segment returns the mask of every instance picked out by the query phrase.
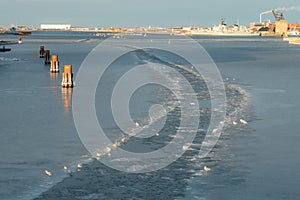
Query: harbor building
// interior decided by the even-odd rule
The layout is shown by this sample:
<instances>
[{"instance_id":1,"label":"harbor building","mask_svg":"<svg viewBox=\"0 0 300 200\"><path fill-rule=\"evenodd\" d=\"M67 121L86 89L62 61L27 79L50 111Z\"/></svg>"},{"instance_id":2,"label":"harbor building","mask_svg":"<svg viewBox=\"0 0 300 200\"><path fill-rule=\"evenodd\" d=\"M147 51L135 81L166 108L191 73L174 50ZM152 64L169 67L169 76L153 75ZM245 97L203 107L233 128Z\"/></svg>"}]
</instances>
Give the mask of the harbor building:
<instances>
[{"instance_id":1,"label":"harbor building","mask_svg":"<svg viewBox=\"0 0 300 200\"><path fill-rule=\"evenodd\" d=\"M71 29L71 25L69 24L41 24L41 30L69 30Z\"/></svg>"},{"instance_id":2,"label":"harbor building","mask_svg":"<svg viewBox=\"0 0 300 200\"><path fill-rule=\"evenodd\" d=\"M275 22L276 29L275 30L276 32L274 33L281 35L286 35L288 32L288 23L285 19L281 19L281 20Z\"/></svg>"}]
</instances>

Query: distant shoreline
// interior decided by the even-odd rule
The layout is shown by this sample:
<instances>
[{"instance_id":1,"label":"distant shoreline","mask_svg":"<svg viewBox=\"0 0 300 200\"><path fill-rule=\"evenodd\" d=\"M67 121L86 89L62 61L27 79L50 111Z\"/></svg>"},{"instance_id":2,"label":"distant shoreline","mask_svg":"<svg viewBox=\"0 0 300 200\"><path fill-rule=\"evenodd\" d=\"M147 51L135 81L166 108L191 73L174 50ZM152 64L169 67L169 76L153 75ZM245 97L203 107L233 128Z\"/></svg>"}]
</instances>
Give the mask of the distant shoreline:
<instances>
[{"instance_id":1,"label":"distant shoreline","mask_svg":"<svg viewBox=\"0 0 300 200\"><path fill-rule=\"evenodd\" d=\"M96 36L102 36L120 34L139 34L144 35L151 34L172 35L198 36L221 36L228 37L232 36L241 37L251 37L264 36L279 37L280 35L273 34L269 33L252 32L240 31L233 32L219 31L207 31L183 32L177 32L170 29L154 29L156 28L150 29L145 28L123 29L86 29L76 28L73 28L64 30L53 29L49 29L45 30L41 29L31 29L26 31L27 32L33 33L38 32L80 32L95 33ZM0 31L0 35L9 35L10 33ZM31 34L16 34L19 35L27 36ZM21 31L21 32L25 32L25 31Z\"/></svg>"},{"instance_id":2,"label":"distant shoreline","mask_svg":"<svg viewBox=\"0 0 300 200\"><path fill-rule=\"evenodd\" d=\"M101 34L153 34L172 35L177 35L196 36L259 36L259 33L241 32L198 32L193 34L189 33L176 33L164 31L129 31L117 32L107 31L87 30L75 30L72 29L68 30L36 30L31 32L38 32L82 32L86 32L98 34L100 35Z\"/></svg>"}]
</instances>

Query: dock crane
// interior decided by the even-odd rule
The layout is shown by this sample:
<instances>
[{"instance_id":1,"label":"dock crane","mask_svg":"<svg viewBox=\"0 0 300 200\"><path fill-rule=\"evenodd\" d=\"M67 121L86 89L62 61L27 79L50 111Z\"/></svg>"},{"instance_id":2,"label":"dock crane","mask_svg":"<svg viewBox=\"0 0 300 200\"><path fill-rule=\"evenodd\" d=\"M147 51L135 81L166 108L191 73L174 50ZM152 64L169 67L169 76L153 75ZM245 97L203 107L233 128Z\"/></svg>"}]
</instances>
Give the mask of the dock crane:
<instances>
[{"instance_id":1,"label":"dock crane","mask_svg":"<svg viewBox=\"0 0 300 200\"><path fill-rule=\"evenodd\" d=\"M260 13L260 23L262 23L262 15L268 14L273 12L273 10L270 10Z\"/></svg>"},{"instance_id":2,"label":"dock crane","mask_svg":"<svg viewBox=\"0 0 300 200\"><path fill-rule=\"evenodd\" d=\"M283 13L278 11L279 10L273 9L271 10L270 10L260 13L260 23L262 23L262 15L269 14L269 13L273 13L274 16L276 21L284 20L284 18Z\"/></svg>"},{"instance_id":3,"label":"dock crane","mask_svg":"<svg viewBox=\"0 0 300 200\"><path fill-rule=\"evenodd\" d=\"M278 12L277 10L272 10L272 12L274 16L276 21L284 20L284 17L282 12Z\"/></svg>"}]
</instances>

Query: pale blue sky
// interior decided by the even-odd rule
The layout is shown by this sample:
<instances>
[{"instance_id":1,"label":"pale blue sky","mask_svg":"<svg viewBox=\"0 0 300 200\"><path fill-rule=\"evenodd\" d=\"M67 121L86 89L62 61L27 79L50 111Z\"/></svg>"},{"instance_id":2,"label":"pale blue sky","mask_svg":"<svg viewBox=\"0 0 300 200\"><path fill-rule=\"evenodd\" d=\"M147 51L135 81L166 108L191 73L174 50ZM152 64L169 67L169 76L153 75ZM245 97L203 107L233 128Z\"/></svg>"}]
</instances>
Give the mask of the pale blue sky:
<instances>
[{"instance_id":1,"label":"pale blue sky","mask_svg":"<svg viewBox=\"0 0 300 200\"><path fill-rule=\"evenodd\" d=\"M107 27L115 27L160 26L164 27L177 26L187 26L191 25L202 26L212 26L219 23L220 19L224 17L228 24L233 24L238 18L242 24L247 25L252 21L258 21L260 12L279 7L300 6L300 0L1 0L0 13L0 26L10 26L11 24L35 26L39 27L41 23L63 23L72 24L72 26ZM289 22L300 22L300 9L296 10L285 12L285 16ZM274 20L272 14L264 16L265 18Z\"/></svg>"}]
</instances>

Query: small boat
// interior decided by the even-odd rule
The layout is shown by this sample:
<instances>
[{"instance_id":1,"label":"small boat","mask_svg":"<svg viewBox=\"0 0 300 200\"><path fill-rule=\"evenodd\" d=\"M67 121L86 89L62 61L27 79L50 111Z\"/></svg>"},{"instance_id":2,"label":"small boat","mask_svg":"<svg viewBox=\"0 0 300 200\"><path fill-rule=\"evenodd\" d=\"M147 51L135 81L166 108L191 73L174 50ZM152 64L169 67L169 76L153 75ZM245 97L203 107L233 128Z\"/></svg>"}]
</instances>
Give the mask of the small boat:
<instances>
[{"instance_id":1,"label":"small boat","mask_svg":"<svg viewBox=\"0 0 300 200\"><path fill-rule=\"evenodd\" d=\"M12 50L9 48L5 48L5 46L2 47L4 48L0 48L0 52L8 52Z\"/></svg>"},{"instance_id":2,"label":"small boat","mask_svg":"<svg viewBox=\"0 0 300 200\"><path fill-rule=\"evenodd\" d=\"M14 27L10 28L10 29L11 30L3 32L3 34L18 35L24 35L28 36L32 35L32 32L30 31L20 31L18 30Z\"/></svg>"},{"instance_id":3,"label":"small boat","mask_svg":"<svg viewBox=\"0 0 300 200\"><path fill-rule=\"evenodd\" d=\"M32 32L28 31L19 31L17 35L23 35L28 36L32 35Z\"/></svg>"},{"instance_id":4,"label":"small boat","mask_svg":"<svg viewBox=\"0 0 300 200\"><path fill-rule=\"evenodd\" d=\"M300 37L298 29L297 31L295 26L292 31L291 29L290 33L289 31L287 34L288 37Z\"/></svg>"},{"instance_id":5,"label":"small boat","mask_svg":"<svg viewBox=\"0 0 300 200\"><path fill-rule=\"evenodd\" d=\"M290 32L286 35L289 37L300 37L299 32L297 31L293 31L291 32Z\"/></svg>"}]
</instances>

